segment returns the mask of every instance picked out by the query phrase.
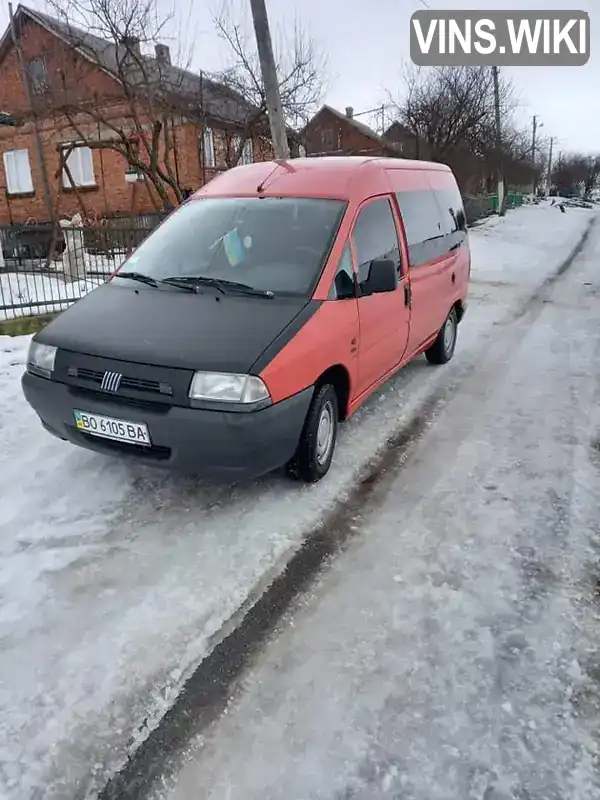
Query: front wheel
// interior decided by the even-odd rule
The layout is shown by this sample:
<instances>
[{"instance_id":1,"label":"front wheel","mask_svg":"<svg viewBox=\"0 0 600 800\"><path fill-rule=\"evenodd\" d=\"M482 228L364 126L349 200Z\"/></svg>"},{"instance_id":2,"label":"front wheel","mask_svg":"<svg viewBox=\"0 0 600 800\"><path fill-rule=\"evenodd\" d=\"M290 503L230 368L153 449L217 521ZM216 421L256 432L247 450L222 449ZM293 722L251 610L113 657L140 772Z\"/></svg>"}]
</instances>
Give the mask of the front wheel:
<instances>
[{"instance_id":1,"label":"front wheel","mask_svg":"<svg viewBox=\"0 0 600 800\"><path fill-rule=\"evenodd\" d=\"M288 470L291 475L306 482L314 483L320 480L326 475L330 468L336 444L338 423L338 405L336 393L332 385L327 384L318 388L310 405L295 456L288 466Z\"/></svg>"},{"instance_id":2,"label":"front wheel","mask_svg":"<svg viewBox=\"0 0 600 800\"><path fill-rule=\"evenodd\" d=\"M450 361L454 353L457 339L458 319L456 309L452 308L436 339L429 349L425 351L426 357L430 364L438 365L442 365Z\"/></svg>"}]
</instances>

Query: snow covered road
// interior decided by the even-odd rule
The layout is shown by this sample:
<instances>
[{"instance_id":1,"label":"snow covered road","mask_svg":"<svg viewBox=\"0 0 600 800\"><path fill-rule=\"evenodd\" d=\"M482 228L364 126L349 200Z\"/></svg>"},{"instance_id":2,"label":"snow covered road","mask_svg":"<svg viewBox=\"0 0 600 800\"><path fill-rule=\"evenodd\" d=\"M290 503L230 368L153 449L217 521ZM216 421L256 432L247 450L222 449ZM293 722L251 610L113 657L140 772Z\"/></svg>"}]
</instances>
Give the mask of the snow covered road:
<instances>
[{"instance_id":1,"label":"snow covered road","mask_svg":"<svg viewBox=\"0 0 600 800\"><path fill-rule=\"evenodd\" d=\"M356 523L360 530L290 613L237 686L225 714L195 739L151 793L152 800L288 800L401 798L405 800L594 800L600 797L600 678L598 585L600 576L600 231L597 227L581 258L519 319L500 324L488 344L486 357L434 419L404 464L389 476Z\"/></svg>"},{"instance_id":2,"label":"snow covered road","mask_svg":"<svg viewBox=\"0 0 600 800\"><path fill-rule=\"evenodd\" d=\"M295 485L278 475L251 484L226 488L174 477L72 448L46 435L21 396L19 383L29 338L0 337L0 676L0 796L8 798L69 798L93 796L171 706L189 676L222 635L223 625L240 617L245 606L272 580L306 536L345 496L391 436L407 422L424 401L469 366L488 363L487 349L498 340L499 324L570 255L591 219L591 212L579 210L563 215L548 207L521 209L472 233L473 263L472 302L460 332L455 360L444 369L432 369L420 360L405 370L342 430L335 463L329 477L315 488ZM416 601L431 606L432 597L422 594L426 562L415 561L400 580L409 582ZM484 406L476 391L474 400L461 393L462 424L472 427ZM558 398L543 396L541 421L548 425L570 384L550 387L540 379L540 388L562 389ZM409 635L398 632L399 640L384 659L396 658L399 671L413 644ZM423 545L422 536L394 521L403 550ZM476 373L480 393L494 387L495 365ZM401 482L413 487L413 506L428 486L404 472ZM579 353L583 378L587 378L588 337L582 339ZM472 437L465 453L477 471L481 457ZM275 796L260 791L251 774L248 793L230 796ZM257 743L266 756L264 779L269 778L268 738ZM532 364L540 370L553 353L539 346L544 357ZM582 338L590 310L579 318ZM266 726L282 733L276 716ZM283 750L281 769L292 769ZM424 541L434 547L436 528ZM450 432L457 436L461 426L454 420ZM528 330L519 327L515 347ZM300 784L286 796L302 796ZM398 652L403 635L411 646ZM446 560L464 544L455 542ZM214 762L215 788L221 778ZM466 480L461 463L457 480ZM493 461L493 448L483 448ZM322 730L327 738L335 725Z\"/></svg>"}]
</instances>

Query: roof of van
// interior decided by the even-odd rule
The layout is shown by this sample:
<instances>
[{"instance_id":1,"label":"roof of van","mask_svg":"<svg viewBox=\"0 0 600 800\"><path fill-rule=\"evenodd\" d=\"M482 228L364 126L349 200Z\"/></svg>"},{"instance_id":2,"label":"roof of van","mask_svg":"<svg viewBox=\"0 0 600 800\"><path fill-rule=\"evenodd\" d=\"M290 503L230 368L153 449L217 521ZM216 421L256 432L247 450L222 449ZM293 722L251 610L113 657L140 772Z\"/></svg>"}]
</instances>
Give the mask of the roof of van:
<instances>
[{"instance_id":1,"label":"roof of van","mask_svg":"<svg viewBox=\"0 0 600 800\"><path fill-rule=\"evenodd\" d=\"M362 156L326 156L320 157L260 162L233 168L220 174L195 193L194 197L211 196L256 196L261 186L260 196L314 196L349 199L359 184L362 192L373 194L390 190L386 175L387 170L435 171L450 172L448 165L438 163L406 159Z\"/></svg>"}]
</instances>

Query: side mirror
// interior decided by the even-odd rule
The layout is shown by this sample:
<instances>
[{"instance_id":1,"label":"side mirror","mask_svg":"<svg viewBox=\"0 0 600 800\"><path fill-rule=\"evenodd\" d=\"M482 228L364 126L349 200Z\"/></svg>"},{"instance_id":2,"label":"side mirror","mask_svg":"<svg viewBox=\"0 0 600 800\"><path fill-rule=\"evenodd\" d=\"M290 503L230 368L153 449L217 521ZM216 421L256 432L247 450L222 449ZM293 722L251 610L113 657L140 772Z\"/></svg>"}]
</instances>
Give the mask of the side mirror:
<instances>
[{"instance_id":1,"label":"side mirror","mask_svg":"<svg viewBox=\"0 0 600 800\"><path fill-rule=\"evenodd\" d=\"M368 277L360 285L362 293L368 295L378 293L391 292L396 290L398 286L398 274L397 267L394 261L387 259L374 259L370 264Z\"/></svg>"}]
</instances>

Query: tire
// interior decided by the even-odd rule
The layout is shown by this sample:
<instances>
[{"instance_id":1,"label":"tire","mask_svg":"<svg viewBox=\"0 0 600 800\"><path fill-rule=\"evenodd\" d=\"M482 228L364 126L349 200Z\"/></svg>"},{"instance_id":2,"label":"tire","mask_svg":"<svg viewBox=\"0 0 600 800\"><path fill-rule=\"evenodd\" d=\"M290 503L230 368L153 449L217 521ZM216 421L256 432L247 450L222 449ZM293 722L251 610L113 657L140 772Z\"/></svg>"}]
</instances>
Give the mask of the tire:
<instances>
[{"instance_id":1,"label":"tire","mask_svg":"<svg viewBox=\"0 0 600 800\"><path fill-rule=\"evenodd\" d=\"M308 483L316 483L326 475L331 465L336 444L339 415L337 395L332 385L326 384L317 389L310 405L296 452L294 457L288 466L288 473L293 477ZM327 431L327 417L329 421L329 428Z\"/></svg>"},{"instance_id":2,"label":"tire","mask_svg":"<svg viewBox=\"0 0 600 800\"><path fill-rule=\"evenodd\" d=\"M436 339L429 349L425 351L426 358L430 364L437 365L443 365L450 361L453 356L456 346L458 327L458 319L456 311L453 307L450 312L438 334Z\"/></svg>"}]
</instances>

